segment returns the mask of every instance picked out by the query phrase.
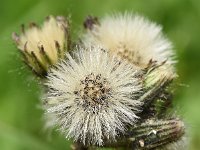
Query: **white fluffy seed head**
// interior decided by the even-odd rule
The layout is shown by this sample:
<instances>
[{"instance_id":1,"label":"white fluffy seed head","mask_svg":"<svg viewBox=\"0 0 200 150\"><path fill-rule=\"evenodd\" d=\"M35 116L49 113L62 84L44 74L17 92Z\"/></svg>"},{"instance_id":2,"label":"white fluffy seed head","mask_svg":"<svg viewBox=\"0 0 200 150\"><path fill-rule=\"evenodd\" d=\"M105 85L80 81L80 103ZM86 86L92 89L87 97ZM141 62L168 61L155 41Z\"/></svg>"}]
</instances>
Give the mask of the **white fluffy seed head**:
<instances>
[{"instance_id":1,"label":"white fluffy seed head","mask_svg":"<svg viewBox=\"0 0 200 150\"><path fill-rule=\"evenodd\" d=\"M159 63L166 61L167 64L172 64L176 62L173 59L174 55L172 50L172 46L170 41L163 36L161 26L158 25L150 21L143 17L129 13L122 14L117 14L100 19L100 21L92 26L83 37L84 37L84 43L88 44L89 43L93 45L101 45L102 47L107 49L114 54L116 54L122 58L136 65L141 68L147 67L150 60L155 61Z\"/></svg>"},{"instance_id":2,"label":"white fluffy seed head","mask_svg":"<svg viewBox=\"0 0 200 150\"><path fill-rule=\"evenodd\" d=\"M13 35L13 39L16 43L17 47L22 53L25 59L25 61L37 74L41 74L47 71L49 65L53 65L57 63L59 59L59 58L63 58L65 49L67 44L66 34L69 27L69 25L67 21L64 17L59 16L55 18L53 16L49 16L43 24L41 28L34 23L30 24L30 28L26 29L22 28L23 32L19 37L15 32Z\"/></svg>"},{"instance_id":3,"label":"white fluffy seed head","mask_svg":"<svg viewBox=\"0 0 200 150\"><path fill-rule=\"evenodd\" d=\"M104 50L97 47L86 50L81 48L74 54L75 60L67 53L67 60L65 60L49 72L47 84L48 88L48 92L45 98L46 103L44 105L45 110L46 108L47 115L54 115L55 119L55 123L66 136L82 143L86 145L103 145L105 140L111 141L115 140L118 135L124 133L127 125L133 125L137 119L136 113L140 111L141 102L136 99L141 90L140 80L137 75L138 71L129 64L118 61L115 57L111 57L105 50Z\"/></svg>"}]
</instances>

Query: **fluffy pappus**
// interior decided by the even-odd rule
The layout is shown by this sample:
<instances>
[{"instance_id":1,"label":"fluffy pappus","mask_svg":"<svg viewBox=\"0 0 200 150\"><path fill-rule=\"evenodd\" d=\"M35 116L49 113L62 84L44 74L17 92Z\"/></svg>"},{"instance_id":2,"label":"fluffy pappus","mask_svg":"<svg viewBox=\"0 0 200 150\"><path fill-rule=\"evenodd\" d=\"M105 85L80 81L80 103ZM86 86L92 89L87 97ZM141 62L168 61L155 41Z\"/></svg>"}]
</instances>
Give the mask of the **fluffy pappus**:
<instances>
[{"instance_id":1,"label":"fluffy pappus","mask_svg":"<svg viewBox=\"0 0 200 150\"><path fill-rule=\"evenodd\" d=\"M83 143L85 145L95 145L102 146L106 139L106 142L115 140L118 135L123 134L126 130L127 125L134 125L138 118L137 114L141 109L142 102L138 101L137 98L141 90L141 82L137 75L138 71L130 64L123 61L118 61L114 56L110 56L106 51L98 47L92 47L87 49L83 48L78 48L73 57L67 53L67 58L60 63L48 73L47 80L48 93L44 97L45 101L44 108L46 110L47 118L48 120L48 115L54 115L54 124L59 127L60 131L65 134L67 138L71 138L75 141Z\"/></svg>"},{"instance_id":2,"label":"fluffy pappus","mask_svg":"<svg viewBox=\"0 0 200 150\"><path fill-rule=\"evenodd\" d=\"M92 27L88 28L87 32L83 36L83 42L87 44L90 43L93 45L101 45L102 47L107 49L114 54L116 54L122 58L132 63L141 68L147 67L150 60L156 61L159 63L166 61L167 64L171 64L175 63L174 59L174 55L173 48L171 43L162 33L162 27L156 24L141 16L130 13L126 13L122 14L116 14L109 16L107 16L99 20L98 23L93 23ZM88 19L84 22L88 23ZM91 20L91 16L89 19Z\"/></svg>"}]
</instances>

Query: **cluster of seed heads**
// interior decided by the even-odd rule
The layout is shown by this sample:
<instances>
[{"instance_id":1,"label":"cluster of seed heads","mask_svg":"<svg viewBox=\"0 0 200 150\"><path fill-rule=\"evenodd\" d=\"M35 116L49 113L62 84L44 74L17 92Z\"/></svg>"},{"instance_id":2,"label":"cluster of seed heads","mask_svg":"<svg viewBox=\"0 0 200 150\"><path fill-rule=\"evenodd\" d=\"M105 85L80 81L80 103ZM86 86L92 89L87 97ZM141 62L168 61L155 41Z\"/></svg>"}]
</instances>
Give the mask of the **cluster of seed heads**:
<instances>
[{"instance_id":1,"label":"cluster of seed heads","mask_svg":"<svg viewBox=\"0 0 200 150\"><path fill-rule=\"evenodd\" d=\"M183 121L178 118L176 114L170 115L167 112L172 105L172 93L170 90L170 83L177 77L174 65L176 62L172 44L162 33L162 27L141 16L127 13L103 17L100 21L97 17L88 16L84 22L85 33L80 33L80 40L77 42L71 40L70 21L61 16L57 17L50 16L41 27L32 22L29 29L25 29L23 26L21 35L14 33L12 37L21 53L24 61L34 73L42 79L46 93L43 96L43 107L45 111L44 115L48 126L55 126L59 128L62 134L71 139L75 142L71 149L80 150L99 147L122 148L138 150L147 149L169 150L186 149L185 127Z\"/></svg>"}]
</instances>

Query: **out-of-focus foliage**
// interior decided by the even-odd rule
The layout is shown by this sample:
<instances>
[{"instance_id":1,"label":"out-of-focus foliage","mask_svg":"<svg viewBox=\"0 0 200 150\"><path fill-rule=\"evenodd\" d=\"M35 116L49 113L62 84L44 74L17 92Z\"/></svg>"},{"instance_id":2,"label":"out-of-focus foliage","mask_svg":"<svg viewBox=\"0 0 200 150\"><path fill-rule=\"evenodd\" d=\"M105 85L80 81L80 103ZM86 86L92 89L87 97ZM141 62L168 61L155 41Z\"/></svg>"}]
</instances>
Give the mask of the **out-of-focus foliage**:
<instances>
[{"instance_id":1,"label":"out-of-focus foliage","mask_svg":"<svg viewBox=\"0 0 200 150\"><path fill-rule=\"evenodd\" d=\"M41 22L47 15L60 15L71 16L73 35L74 39L82 30L82 22L87 15L91 15L102 16L114 12L119 12L130 11L139 13L162 25L166 35L174 44L176 50L178 62L177 67L179 77L176 85L177 89L175 92L174 103L179 115L183 117L188 125L191 141L190 150L198 150L200 147L200 90L200 4L200 0L131 0L58 0L54 1L24 0L1 0L0 3L0 86L0 150L55 150L53 149L65 150L70 149L70 143L61 135L56 132L51 132L44 130L44 123L42 117L42 111L39 106L40 102L40 89L35 78L31 74L24 66L20 59L19 55L11 39L11 32L19 30L21 24L34 21Z\"/></svg>"}]
</instances>

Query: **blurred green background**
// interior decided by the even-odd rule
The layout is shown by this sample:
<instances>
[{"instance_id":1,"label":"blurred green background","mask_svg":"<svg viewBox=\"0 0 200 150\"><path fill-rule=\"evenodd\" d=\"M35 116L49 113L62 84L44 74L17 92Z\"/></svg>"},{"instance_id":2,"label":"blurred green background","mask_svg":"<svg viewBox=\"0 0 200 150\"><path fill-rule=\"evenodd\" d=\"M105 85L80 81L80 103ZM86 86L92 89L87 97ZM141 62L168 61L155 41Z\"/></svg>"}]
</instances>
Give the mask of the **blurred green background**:
<instances>
[{"instance_id":1,"label":"blurred green background","mask_svg":"<svg viewBox=\"0 0 200 150\"><path fill-rule=\"evenodd\" d=\"M134 11L141 14L162 25L166 36L173 42L179 61L177 65L177 69L179 76L174 102L179 115L183 117L186 122L189 129L190 137L190 150L200 150L200 61L200 0L110 0L60 0L52 1L48 0L44 1L36 0L0 0L0 150L66 150L70 149L70 142L54 131L53 133L44 130L42 118L42 112L38 105L40 102L40 89L36 81L31 74L24 66L20 59L19 55L11 39L11 34L14 30L18 32L21 24L33 21L41 23L44 18L49 15L62 15L67 16L71 15L73 35L78 35L82 28L82 22L87 15L91 15L102 16L114 12Z\"/></svg>"}]
</instances>

